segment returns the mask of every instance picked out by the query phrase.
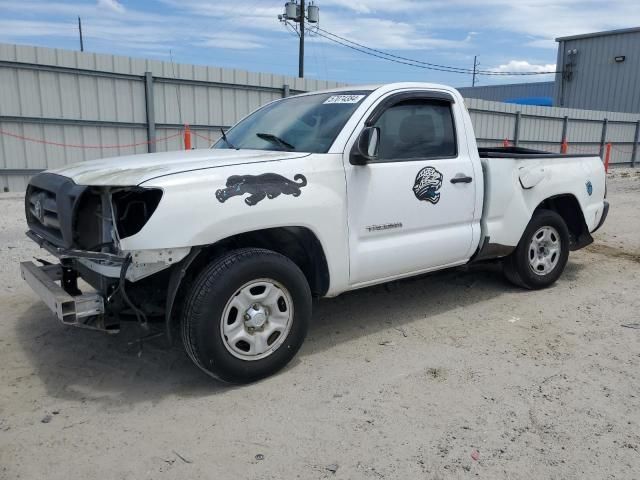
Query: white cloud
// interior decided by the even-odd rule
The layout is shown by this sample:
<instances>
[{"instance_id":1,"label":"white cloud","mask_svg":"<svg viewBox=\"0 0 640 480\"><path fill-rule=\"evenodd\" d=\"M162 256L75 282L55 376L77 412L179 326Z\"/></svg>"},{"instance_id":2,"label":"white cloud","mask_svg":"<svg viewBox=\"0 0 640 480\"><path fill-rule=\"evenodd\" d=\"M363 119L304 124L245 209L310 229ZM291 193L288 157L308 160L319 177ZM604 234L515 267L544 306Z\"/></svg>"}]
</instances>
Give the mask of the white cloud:
<instances>
[{"instance_id":1,"label":"white cloud","mask_svg":"<svg viewBox=\"0 0 640 480\"><path fill-rule=\"evenodd\" d=\"M97 4L99 8L108 10L112 12L119 13L125 13L125 7L117 0L98 0Z\"/></svg>"},{"instance_id":2,"label":"white cloud","mask_svg":"<svg viewBox=\"0 0 640 480\"><path fill-rule=\"evenodd\" d=\"M489 70L498 73L513 72L517 73L528 72L536 72L540 73L545 72L554 72L556 68L556 64L532 64L525 60L511 60L507 63L503 64Z\"/></svg>"},{"instance_id":3,"label":"white cloud","mask_svg":"<svg viewBox=\"0 0 640 480\"><path fill-rule=\"evenodd\" d=\"M485 0L429 0L322 0L321 5L321 20L329 31L325 13L330 6L342 8L348 14L332 16L338 24L355 22L358 18L374 18L384 20L390 17L401 18L412 26L414 30L382 29L360 33L373 42L395 48L399 36L409 48L416 48L415 38L427 36L434 40L436 36L427 32L440 32L450 25L458 29L466 29L491 35L496 31L505 32L520 36L527 35L529 40L518 40L520 46L553 50L557 48L556 38L562 36L635 26L640 24L640 11L637 0L617 0L613 1L591 0ZM444 42L442 48L458 48L460 44Z\"/></svg>"},{"instance_id":4,"label":"white cloud","mask_svg":"<svg viewBox=\"0 0 640 480\"><path fill-rule=\"evenodd\" d=\"M370 16L356 16L352 18L332 13L321 15L320 25L323 29L372 48L384 50L427 50L438 49L455 50L467 47L472 40L474 35L466 34L463 38L449 39L436 36L432 30L419 24L387 18L381 18ZM329 42L326 38L318 37L322 42Z\"/></svg>"},{"instance_id":5,"label":"white cloud","mask_svg":"<svg viewBox=\"0 0 640 480\"><path fill-rule=\"evenodd\" d=\"M0 32L7 38L17 38L37 36L76 37L78 32L70 25L67 26L56 22L46 22L19 20L0 20Z\"/></svg>"},{"instance_id":6,"label":"white cloud","mask_svg":"<svg viewBox=\"0 0 640 480\"><path fill-rule=\"evenodd\" d=\"M425 7L424 2L420 2L415 0L323 0L319 4L321 8L335 6L339 7L359 13L369 14L382 13L398 12L419 11Z\"/></svg>"},{"instance_id":7,"label":"white cloud","mask_svg":"<svg viewBox=\"0 0 640 480\"><path fill-rule=\"evenodd\" d=\"M558 46L557 42L553 39L549 38L550 39L534 39L523 44L528 47L546 49L557 50L557 46Z\"/></svg>"},{"instance_id":8,"label":"white cloud","mask_svg":"<svg viewBox=\"0 0 640 480\"><path fill-rule=\"evenodd\" d=\"M203 46L215 48L238 49L248 49L263 48L262 39L254 35L248 35L231 32L223 32L219 33L213 34L207 36L205 41L200 44Z\"/></svg>"},{"instance_id":9,"label":"white cloud","mask_svg":"<svg viewBox=\"0 0 640 480\"><path fill-rule=\"evenodd\" d=\"M77 39L76 13L82 17L85 46L90 50L100 45L102 50L108 45L113 53L128 53L133 49L139 54L162 56L172 48L174 52L182 47L197 46L224 49L243 49L260 48L263 44L262 39L256 35L233 32L233 26L222 25L207 18L191 15L165 13L126 9L126 16L119 13L125 11L123 5L116 0L99 0L94 3L75 6L62 2L35 0L0 0L0 8L18 14L27 12L29 17L21 19L0 18L0 41L11 42L15 41L24 42L24 38ZM273 17L277 28L277 20ZM213 30L215 34L207 34Z\"/></svg>"},{"instance_id":10,"label":"white cloud","mask_svg":"<svg viewBox=\"0 0 640 480\"><path fill-rule=\"evenodd\" d=\"M555 61L556 37L565 35L640 25L640 11L635 0L618 0L607 2L598 0L474 0L318 0L322 28L371 47L426 61L470 67L477 52L485 70L497 65L496 72L555 70L545 63ZM175 53L201 47L209 48L213 54L218 49L248 50L260 48L266 66L285 58L295 64L295 38L287 38L285 29L275 17L284 10L284 0L157 0L153 8L135 7L143 3L118 0L86 0L75 2L59 0L0 0L0 41L10 42L34 38L55 46L57 39L77 38L76 14L82 17L85 46L115 53L165 52L172 48ZM332 43L320 37L314 37L309 41L308 55L328 56L333 71L339 62L354 66L353 59L370 59L371 72L407 72L408 68L375 60ZM287 52L279 52L269 46L276 44ZM237 59L241 64L244 52L238 52ZM526 79L547 79L543 76Z\"/></svg>"},{"instance_id":11,"label":"white cloud","mask_svg":"<svg viewBox=\"0 0 640 480\"><path fill-rule=\"evenodd\" d=\"M532 41L525 45L547 48L555 48L554 39L558 37L635 26L640 23L640 11L637 0L618 0L612 1L588 0L484 0L480 3L476 0L453 0L439 1L424 3L429 10L422 18L431 25L445 25L450 24L477 30L481 28L486 31L495 30L533 37Z\"/></svg>"},{"instance_id":12,"label":"white cloud","mask_svg":"<svg viewBox=\"0 0 640 480\"><path fill-rule=\"evenodd\" d=\"M95 9L94 5L84 5L70 4L55 2L40 1L0 0L0 10L4 13L22 14L57 15L67 15L71 16L82 15L93 12Z\"/></svg>"},{"instance_id":13,"label":"white cloud","mask_svg":"<svg viewBox=\"0 0 640 480\"><path fill-rule=\"evenodd\" d=\"M394 20L385 15L378 16L377 13L399 13L412 8L420 12L425 11L420 0L354 0L321 0L320 5L320 24L324 29L375 48L405 50L443 48L459 48L472 39L472 34L462 39L450 40L436 37L428 28L421 28L418 23L413 24L405 20ZM246 29L285 32L284 27L278 22L277 17L284 9L284 3L269 2L269 6L264 6L263 2L251 2L247 0L238 0L228 3L212 2L208 0L161 0L164 4L185 10L190 14L224 21L229 30Z\"/></svg>"}]
</instances>

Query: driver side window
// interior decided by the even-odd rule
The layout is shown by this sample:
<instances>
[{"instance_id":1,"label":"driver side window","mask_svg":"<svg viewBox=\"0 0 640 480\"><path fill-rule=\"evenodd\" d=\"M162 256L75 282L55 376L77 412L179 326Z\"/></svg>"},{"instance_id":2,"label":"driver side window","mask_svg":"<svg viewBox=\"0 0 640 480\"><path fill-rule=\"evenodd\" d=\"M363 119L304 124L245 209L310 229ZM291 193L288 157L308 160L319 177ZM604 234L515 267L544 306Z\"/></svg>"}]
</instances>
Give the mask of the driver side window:
<instances>
[{"instance_id":1,"label":"driver side window","mask_svg":"<svg viewBox=\"0 0 640 480\"><path fill-rule=\"evenodd\" d=\"M414 99L403 101L392 106L385 110L374 125L380 129L380 136L377 162L389 162L428 158L451 158L457 156L457 148L451 106L449 102L437 100Z\"/></svg>"}]
</instances>

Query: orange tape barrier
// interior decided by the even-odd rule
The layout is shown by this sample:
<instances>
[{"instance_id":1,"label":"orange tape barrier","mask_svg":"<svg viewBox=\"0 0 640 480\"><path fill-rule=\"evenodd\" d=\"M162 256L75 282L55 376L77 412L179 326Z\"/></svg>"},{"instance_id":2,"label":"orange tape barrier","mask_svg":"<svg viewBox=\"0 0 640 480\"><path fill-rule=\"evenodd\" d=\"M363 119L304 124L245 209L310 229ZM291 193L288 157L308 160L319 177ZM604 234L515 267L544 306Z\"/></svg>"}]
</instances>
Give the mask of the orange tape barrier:
<instances>
[{"instance_id":1,"label":"orange tape barrier","mask_svg":"<svg viewBox=\"0 0 640 480\"><path fill-rule=\"evenodd\" d=\"M584 146L567 144L567 151L562 153L570 153L570 151L581 153L597 155L599 154L599 145L595 146Z\"/></svg>"},{"instance_id":2,"label":"orange tape barrier","mask_svg":"<svg viewBox=\"0 0 640 480\"><path fill-rule=\"evenodd\" d=\"M211 143L213 143L216 141L205 135L200 134L195 131L194 131L190 133L193 133L191 134L202 139L206 140Z\"/></svg>"},{"instance_id":3,"label":"orange tape barrier","mask_svg":"<svg viewBox=\"0 0 640 480\"><path fill-rule=\"evenodd\" d=\"M1 130L0 131L0 135L3 135L26 141L42 144L64 147L88 149L100 149L123 148L128 148L150 144L168 140L182 135L180 132L172 135L151 140L143 141L135 143L118 145L96 145L74 144L67 144L28 137Z\"/></svg>"}]
</instances>

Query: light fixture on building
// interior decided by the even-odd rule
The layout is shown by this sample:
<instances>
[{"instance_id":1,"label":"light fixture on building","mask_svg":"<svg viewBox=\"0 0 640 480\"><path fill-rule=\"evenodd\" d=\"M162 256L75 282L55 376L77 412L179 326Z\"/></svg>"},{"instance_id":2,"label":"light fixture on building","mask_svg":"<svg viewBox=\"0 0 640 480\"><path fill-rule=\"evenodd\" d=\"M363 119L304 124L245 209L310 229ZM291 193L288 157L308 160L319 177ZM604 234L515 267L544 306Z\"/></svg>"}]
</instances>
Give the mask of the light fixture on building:
<instances>
[{"instance_id":1,"label":"light fixture on building","mask_svg":"<svg viewBox=\"0 0 640 480\"><path fill-rule=\"evenodd\" d=\"M615 56L614 59L616 63L621 63L625 61L626 57L627 56L622 55L620 56Z\"/></svg>"}]
</instances>

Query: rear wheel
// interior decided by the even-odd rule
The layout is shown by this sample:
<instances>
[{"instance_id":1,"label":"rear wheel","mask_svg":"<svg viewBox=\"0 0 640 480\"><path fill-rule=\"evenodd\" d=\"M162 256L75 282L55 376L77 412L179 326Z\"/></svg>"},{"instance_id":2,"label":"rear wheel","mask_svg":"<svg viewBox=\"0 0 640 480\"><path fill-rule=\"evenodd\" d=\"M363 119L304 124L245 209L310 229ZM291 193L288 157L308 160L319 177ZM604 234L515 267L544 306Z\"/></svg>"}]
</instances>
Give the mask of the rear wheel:
<instances>
[{"instance_id":1,"label":"rear wheel","mask_svg":"<svg viewBox=\"0 0 640 480\"><path fill-rule=\"evenodd\" d=\"M182 336L186 351L195 364L211 376L232 383L245 383L271 375L286 365L297 352L305 338L311 315L311 294L305 276L292 261L280 254L265 249L240 249L228 253L212 262L197 278L187 296L182 321Z\"/></svg>"},{"instance_id":2,"label":"rear wheel","mask_svg":"<svg viewBox=\"0 0 640 480\"><path fill-rule=\"evenodd\" d=\"M568 260L570 242L568 229L562 217L554 211L548 210L538 210L534 214L517 247L511 255L504 260L504 274L511 282L524 288L535 289L544 288L554 283L561 275Z\"/></svg>"}]
</instances>

